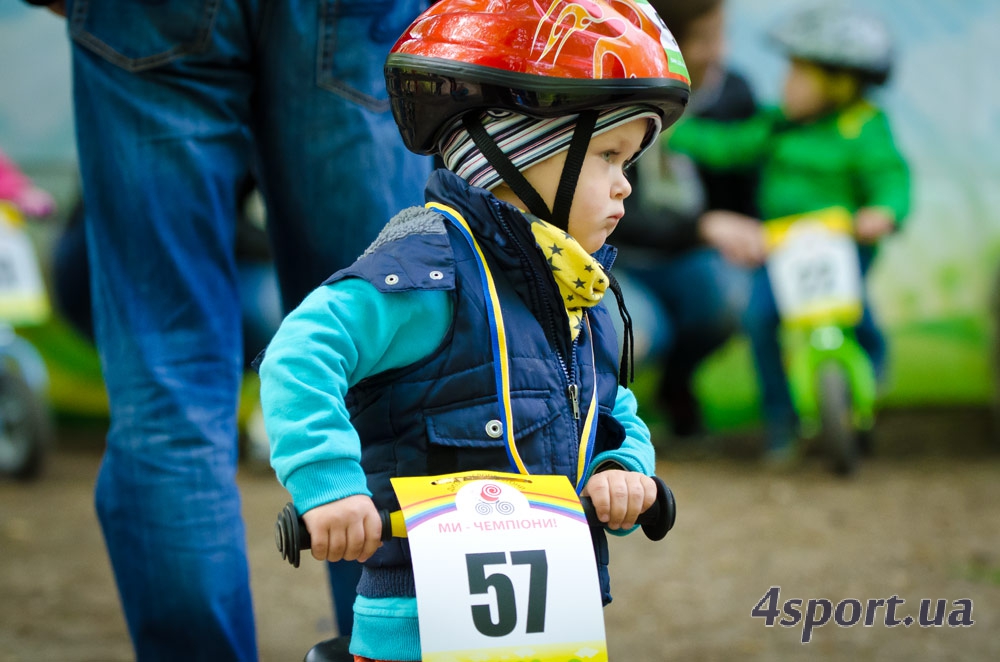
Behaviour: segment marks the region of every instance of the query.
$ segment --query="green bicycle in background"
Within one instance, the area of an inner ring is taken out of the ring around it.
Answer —
[[[764,223],[769,253],[766,266],[781,320],[781,343],[792,400],[799,418],[801,436],[806,439],[818,438],[836,473],[847,475],[855,470],[863,447],[873,426],[876,395],[876,376],[870,359],[855,337],[854,328],[861,319],[863,283],[856,245],[853,238],[851,214],[845,208],[836,207],[771,220]]]

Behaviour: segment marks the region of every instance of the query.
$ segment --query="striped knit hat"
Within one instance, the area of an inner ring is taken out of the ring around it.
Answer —
[[[487,132],[519,171],[568,149],[576,126],[579,114],[540,119],[508,111],[497,110],[484,113],[480,120]],[[438,144],[441,155],[447,168],[454,172],[474,186],[491,190],[503,182],[501,176],[476,146],[460,117],[443,132]],[[633,105],[608,109],[598,114],[593,136],[606,132],[633,120],[643,118],[650,120],[650,127],[643,141],[642,151],[649,147],[659,133],[662,123],[659,113],[649,106]]]

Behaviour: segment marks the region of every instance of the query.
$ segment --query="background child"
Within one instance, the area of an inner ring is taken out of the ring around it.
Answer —
[[[765,109],[744,122],[725,125],[707,120],[691,119],[678,126],[669,140],[669,147],[717,168],[740,168],[752,163],[761,165],[758,202],[762,218],[768,219],[835,206],[845,207],[853,213],[862,270],[866,275],[875,255],[875,243],[898,227],[909,210],[909,171],[894,143],[886,115],[865,94],[887,81],[892,61],[892,44],[886,26],[872,15],[842,6],[811,8],[794,14],[774,28],[769,36],[790,58],[781,107]],[[756,269],[744,327],[750,338],[760,386],[767,432],[767,460],[782,465],[794,458],[796,419],[785,376],[778,341],[778,314],[765,268]],[[856,330],[858,340],[870,356],[879,376],[885,364],[885,342],[866,300],[863,317]],[[763,232],[747,236],[738,258],[741,262],[761,265],[766,257]]]
[[[592,3],[600,15],[583,18],[577,30],[564,32],[562,9],[582,10],[557,0],[547,11],[530,1],[442,0],[420,17],[396,44],[386,63],[386,79],[400,133],[412,151],[440,154],[449,169],[434,172],[426,188],[427,207],[402,210],[354,265],[333,275],[284,320],[260,366],[262,402],[272,449],[272,464],[307,525],[316,559],[364,561],[350,651],[361,659],[420,660],[413,578],[407,548],[397,540],[380,547],[378,509],[399,509],[389,481],[392,476],[437,474],[477,469],[565,475],[592,499],[607,529],[627,532],[655,497],[653,449],[630,390],[620,384],[615,331],[601,297],[612,281],[607,272],[615,251],[603,244],[621,218],[630,187],[623,171],[681,112],[689,94],[686,70],[670,34],[645,2]],[[603,598],[610,601],[604,531],[594,533]],[[514,32],[533,38],[508,40]],[[490,341],[506,333],[506,343]]]

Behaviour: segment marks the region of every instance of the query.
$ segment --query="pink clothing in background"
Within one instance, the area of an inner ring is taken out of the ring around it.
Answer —
[[[6,200],[12,202],[24,215],[40,217],[46,216],[54,212],[55,204],[51,194],[33,185],[31,181],[17,166],[17,165],[0,150],[0,200]]]

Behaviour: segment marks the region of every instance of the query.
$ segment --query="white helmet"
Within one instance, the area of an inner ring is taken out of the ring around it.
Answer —
[[[768,35],[788,56],[832,67],[853,70],[863,75],[874,84],[884,83],[890,73],[893,57],[893,46],[889,30],[883,21],[873,14],[842,4],[835,4],[810,8],[797,12],[775,26]]]

